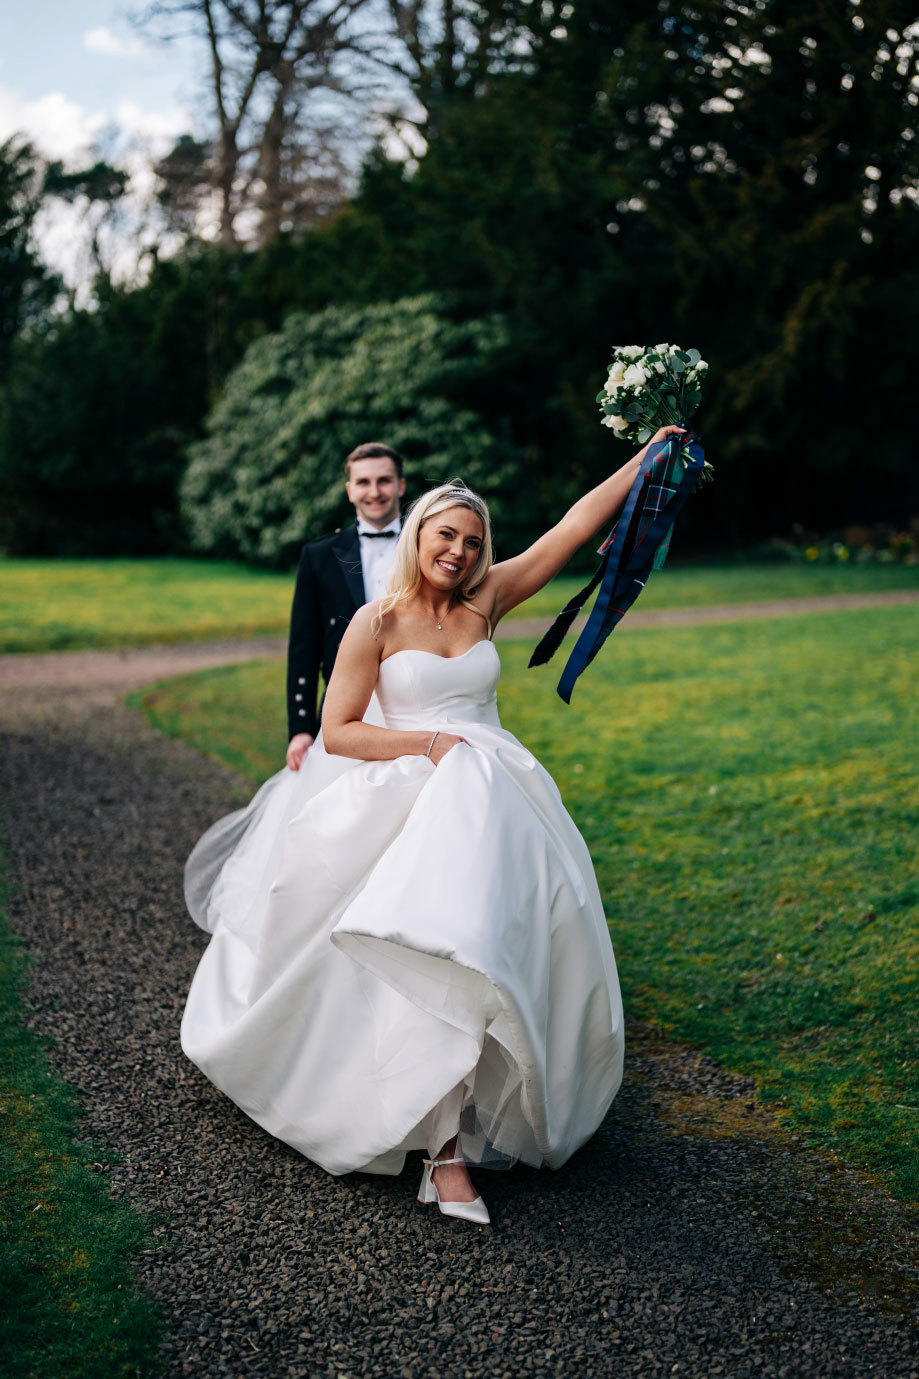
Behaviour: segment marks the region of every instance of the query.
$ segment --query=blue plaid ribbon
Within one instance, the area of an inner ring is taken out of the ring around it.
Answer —
[[[653,568],[655,556],[668,537],[675,519],[700,476],[704,466],[704,452],[692,431],[672,436],[649,447],[613,531],[599,549],[602,560],[590,582],[573,597],[541,639],[528,662],[531,667],[549,662],[587,599],[599,584],[600,590],[587,623],[571,653],[557,688],[559,696],[569,704],[575,683],[642,590]]]

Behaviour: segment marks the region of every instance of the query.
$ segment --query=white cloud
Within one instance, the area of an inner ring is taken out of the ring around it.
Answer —
[[[36,100],[26,102],[16,91],[0,85],[0,142],[16,133],[28,139],[45,159],[61,161],[69,169],[81,168],[98,155],[97,148],[102,142],[102,155],[128,173],[130,181],[114,222],[100,228],[100,246],[116,280],[134,280],[144,251],[162,232],[150,203],[155,181],[152,164],[171,148],[178,135],[194,127],[190,112],[177,105],[158,110],[145,109],[133,101],[119,101],[113,111],[89,111],[60,92],[50,92]],[[94,223],[102,208],[91,210],[85,202],[72,205],[53,198],[40,211],[33,230],[42,258],[78,290],[78,300],[85,301],[92,270],[89,248]],[[177,246],[160,241],[165,253]]]
[[[18,133],[29,139],[46,158],[68,161],[87,153],[108,123],[107,117],[99,112],[91,114],[59,91],[50,92],[34,101],[23,101],[16,91],[0,86],[0,139]]]
[[[146,109],[132,101],[118,101],[113,110],[89,111],[57,90],[32,101],[24,101],[14,89],[0,85],[0,141],[16,133],[30,140],[44,157],[74,165],[89,156],[101,138],[105,135],[105,155],[115,162],[124,162],[128,153],[139,150],[154,158],[162,156],[182,133],[192,129],[194,122],[191,112],[177,103],[165,109]]]
[[[70,285],[74,286],[89,277],[91,269],[88,259],[87,228],[81,210],[78,206],[55,200],[45,204],[39,212],[33,227],[33,232],[42,259]]]
[[[138,36],[120,36],[107,26],[96,26],[86,31],[82,36],[83,48],[90,52],[107,56],[123,58],[135,58],[148,56],[151,50],[150,45]]]
[[[180,134],[192,128],[192,118],[189,111],[178,105],[174,105],[164,110],[145,110],[132,101],[119,101],[112,121],[124,136],[131,141],[141,141],[150,145],[154,157],[166,153]]]

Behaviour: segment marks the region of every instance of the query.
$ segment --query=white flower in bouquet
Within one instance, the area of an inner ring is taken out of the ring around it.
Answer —
[[[627,386],[634,387],[640,387],[648,380],[648,375],[642,367],[636,363],[632,363],[625,371],[623,381]]]
[[[621,362],[617,362],[610,371],[605,387],[605,392],[607,399],[611,402],[615,402],[620,387],[623,381],[625,371],[625,367]]]
[[[639,446],[644,445],[662,425],[687,425],[701,399],[701,389],[709,367],[697,349],[684,350],[677,345],[661,343],[651,347],[629,345],[614,347],[613,356],[604,390],[596,397],[602,413],[601,422],[619,437]],[[711,465],[706,462],[702,477],[711,478]]]

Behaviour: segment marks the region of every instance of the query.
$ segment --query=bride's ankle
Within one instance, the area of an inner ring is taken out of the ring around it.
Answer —
[[[445,1143],[439,1151],[431,1156],[434,1161],[441,1161],[457,1157],[461,1157],[461,1152],[458,1148],[459,1136],[457,1134]]]
[[[465,1163],[440,1164],[432,1169],[432,1179],[442,1199],[446,1201],[474,1201],[478,1194],[472,1182]]]

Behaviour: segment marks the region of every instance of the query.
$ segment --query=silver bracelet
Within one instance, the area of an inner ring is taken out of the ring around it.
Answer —
[[[429,746],[424,756],[429,759],[430,757],[430,753],[436,739],[439,734],[439,730],[434,732],[434,734],[429,744]]]

